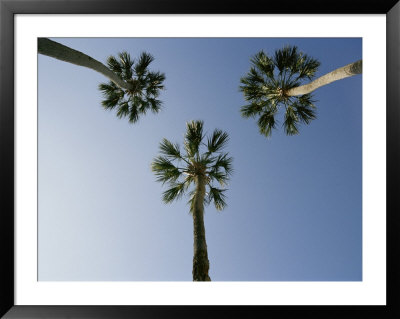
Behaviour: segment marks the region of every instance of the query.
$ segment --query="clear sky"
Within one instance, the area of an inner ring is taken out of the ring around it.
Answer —
[[[270,54],[288,44],[293,45],[321,62],[317,76],[362,58],[362,40],[353,38],[70,38],[52,39],[83,52],[104,63],[108,56],[127,50],[135,58],[144,50],[156,58],[149,68],[166,73],[166,90],[162,92],[163,110],[157,115],[150,113],[134,124],[116,117],[115,111],[105,111],[101,105],[102,96],[97,84],[109,81],[98,72],[44,56],[38,55],[38,184],[39,188],[38,225],[39,280],[96,281],[192,281],[193,224],[186,198],[167,205],[160,199],[165,188],[156,179],[149,164],[159,153],[159,144],[163,137],[182,144],[186,121],[203,120],[208,133],[218,128],[228,132],[230,137],[227,150],[234,159],[234,172],[226,193],[228,206],[223,212],[217,212],[212,204],[205,209],[205,222],[211,280],[217,281],[362,281],[362,76],[356,76],[332,83],[315,91],[318,118],[309,125],[300,127],[300,136],[285,136],[283,129],[275,130],[269,139],[259,134],[255,120],[241,118],[240,107],[246,103],[239,89],[240,79],[250,68],[249,58],[262,49]]]

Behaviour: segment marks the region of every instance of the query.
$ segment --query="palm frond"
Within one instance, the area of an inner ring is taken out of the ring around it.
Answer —
[[[176,168],[174,164],[166,157],[162,156],[159,156],[155,158],[152,163],[152,170],[155,172],[160,172],[171,169],[175,169]]]
[[[110,81],[109,83],[103,83],[99,84],[98,88],[104,95],[113,94],[118,90],[118,88],[114,83]]]
[[[157,113],[161,110],[162,104],[163,103],[159,100],[152,98],[147,98],[148,106],[151,112],[156,113]]]
[[[244,83],[246,82],[244,78],[242,78],[241,81],[244,85],[240,86],[239,89],[243,94],[246,101],[257,101],[261,99],[265,96],[264,88],[267,88],[267,86],[262,86],[258,84],[248,83]]]
[[[264,51],[261,51],[258,53],[250,60],[253,65],[265,75],[269,78],[273,78],[274,76],[274,69],[275,67],[272,59],[267,56]]]
[[[146,77],[146,81],[148,84],[147,90],[147,94],[157,97],[159,93],[159,91],[164,89],[165,88],[163,84],[166,78],[164,73],[156,72],[148,72]]]
[[[211,153],[209,153],[208,151],[202,154],[201,155],[198,160],[197,160],[199,164],[200,164],[204,167],[209,167],[209,165],[213,163],[216,159],[216,157],[211,155]]]
[[[260,133],[266,136],[267,137],[271,136],[272,130],[276,128],[276,123],[277,125],[275,118],[276,113],[276,109],[269,109],[262,113],[259,118],[257,122],[259,129]]]
[[[307,105],[313,108],[315,108],[315,107],[314,103],[317,101],[313,100],[312,94],[311,96],[310,92],[309,94],[305,94],[298,97],[298,103],[302,105]]]
[[[117,111],[117,117],[122,118],[129,115],[130,111],[130,107],[128,102],[123,102],[119,104]]]
[[[191,121],[186,124],[185,144],[185,148],[187,151],[189,156],[192,157],[199,152],[199,147],[202,141],[203,137],[203,121]]]
[[[320,65],[319,61],[304,54],[301,54],[299,59],[298,62],[297,69],[298,75],[298,79],[302,79],[307,78],[310,80],[313,78],[318,69]]]
[[[210,138],[208,138],[207,144],[207,148],[209,153],[219,152],[220,151],[227,145],[229,138],[228,134],[225,132],[221,130],[217,129],[215,129]]]
[[[227,183],[229,179],[228,175],[225,173],[220,171],[214,170],[210,170],[208,174],[211,180],[212,181],[216,180],[221,186],[225,186]]]
[[[257,100],[263,97],[263,88],[268,87],[269,81],[266,81],[262,75],[257,71],[255,67],[251,67],[247,75],[241,78],[240,81],[242,85],[238,89],[243,92],[246,100],[250,101],[253,100]]]
[[[297,71],[296,67],[297,65],[297,61],[299,56],[298,54],[298,50],[296,46],[286,46],[282,49],[280,49],[275,52],[274,60],[274,63],[280,72],[282,72],[286,70],[289,70],[289,72],[296,73]]]
[[[182,183],[172,183],[170,188],[163,192],[163,200],[165,203],[169,203],[175,200],[177,200],[181,198],[185,192],[186,188],[185,182],[180,182]]]
[[[184,180],[187,186],[192,185],[190,184],[194,183],[195,179],[194,175],[190,174],[187,173],[187,170],[183,171],[184,176],[185,174]]]
[[[174,144],[165,138],[164,137],[162,141],[160,144],[160,152],[168,157],[168,158],[173,159],[182,159],[182,156],[181,156],[179,144]]]
[[[114,56],[109,56],[107,60],[107,64],[110,70],[117,74],[119,76],[121,76],[122,70],[121,64],[118,61]]]
[[[226,199],[226,195],[223,193],[227,190],[225,189],[221,189],[214,187],[209,186],[209,189],[207,202],[210,203],[213,201],[216,209],[221,211],[222,210],[227,206]]]
[[[261,114],[266,105],[268,105],[268,101],[259,101],[255,102],[250,103],[252,104],[245,105],[241,107],[241,115],[245,118],[254,117]]]
[[[151,170],[155,173],[158,182],[162,182],[163,184],[167,182],[175,182],[179,179],[178,178],[182,176],[182,171],[178,168],[167,158],[162,156],[157,156],[153,161],[151,165]]]
[[[219,171],[220,168],[223,168],[225,172],[226,175],[229,176],[233,173],[232,165],[233,159],[232,157],[228,157],[229,154],[227,153],[223,154],[220,154],[216,159],[213,166],[211,168],[212,171]]]
[[[142,52],[134,68],[135,74],[139,77],[144,76],[146,72],[148,67],[153,60],[154,62],[154,58],[151,54],[144,52]]]
[[[104,108],[109,109],[113,109],[116,105],[122,101],[124,94],[123,90],[118,87],[112,82],[110,81],[108,84],[104,83],[99,84],[99,90],[102,91],[104,99],[101,103]]]
[[[144,115],[146,114],[148,109],[149,109],[149,104],[148,100],[143,98],[140,96],[135,96],[132,98],[133,104],[137,105],[138,111],[139,113]]]
[[[254,67],[251,67],[248,73],[246,78],[244,80],[244,84],[248,83],[247,84],[261,85],[265,83],[264,78],[260,72]]]
[[[295,109],[296,114],[301,122],[308,124],[317,117],[314,109],[312,106],[305,104],[304,105],[300,104],[294,104],[293,106]]]
[[[129,108],[129,122],[132,123],[136,123],[139,119],[139,113],[138,109],[136,105],[131,105]],[[124,102],[124,104],[126,103],[128,105],[130,104],[127,102]]]
[[[122,70],[121,75],[124,80],[130,80],[132,77],[133,76],[132,67],[134,64],[134,60],[132,60],[129,53],[125,52],[120,52],[119,55],[121,67]]]
[[[286,109],[284,122],[283,124],[285,131],[287,135],[295,135],[299,133],[298,128],[298,124],[299,120],[297,115],[295,111],[292,106],[290,106]]]

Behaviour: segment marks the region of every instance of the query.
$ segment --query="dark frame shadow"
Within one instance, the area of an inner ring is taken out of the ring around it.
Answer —
[[[377,1],[371,0],[331,0],[317,1],[311,0],[301,1],[289,0],[285,1],[249,0],[240,3],[225,1],[146,0],[54,0],[50,1],[36,0],[0,0],[0,149],[0,181],[2,185],[0,223],[1,260],[0,267],[0,314],[6,318],[203,318],[214,315],[220,318],[250,317],[281,318],[354,318],[360,316],[368,318],[400,318],[400,309],[398,305],[399,263],[396,252],[396,245],[399,241],[399,223],[397,215],[399,208],[396,183],[399,179],[398,166],[400,159],[399,149],[400,125],[400,67],[399,63],[400,51],[400,3],[396,0]],[[387,156],[387,301],[386,306],[219,306],[52,306],[17,306],[14,302],[14,139],[14,14],[128,14],[265,14],[385,14],[387,21],[386,39],[387,43],[387,99],[386,110],[387,138],[386,142]]]

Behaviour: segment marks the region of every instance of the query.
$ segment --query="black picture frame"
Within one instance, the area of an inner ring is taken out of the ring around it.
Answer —
[[[1,260],[0,289],[0,315],[6,318],[203,318],[209,316],[216,316],[220,318],[246,317],[280,318],[354,318],[360,316],[367,318],[400,318],[400,309],[398,305],[399,267],[396,244],[400,243],[399,238],[399,231],[397,190],[399,154],[400,120],[400,69],[399,65],[400,47],[400,3],[396,0],[340,0],[272,1],[268,0],[260,1],[249,0],[240,2],[223,1],[145,0],[55,0],[51,1],[27,0],[0,0],[0,60],[0,181],[2,185],[0,223]],[[195,306],[29,306],[14,306],[14,130],[14,14],[64,14],[147,14],[278,14],[385,14],[387,19],[386,39],[387,43],[387,132],[386,144],[387,150],[387,207],[387,306]]]

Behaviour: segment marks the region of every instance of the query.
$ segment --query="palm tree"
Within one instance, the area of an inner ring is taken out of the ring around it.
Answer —
[[[251,58],[251,67],[247,75],[241,78],[241,84],[240,88],[249,104],[241,107],[241,113],[244,118],[257,117],[260,133],[269,137],[277,124],[276,116],[280,108],[285,107],[283,126],[287,135],[294,135],[299,133],[298,126],[302,123],[308,124],[316,118],[314,101],[311,92],[322,86],[341,79],[362,73],[362,61],[360,60],[335,70],[305,85],[303,81],[309,81],[313,79],[320,65],[319,61],[299,51],[296,46],[288,46],[276,51],[272,57],[261,51]]]
[[[184,139],[184,151],[181,152],[179,144],[174,144],[164,138],[160,144],[160,151],[162,155],[156,157],[152,163],[152,170],[157,177],[157,181],[168,184],[169,188],[163,192],[163,202],[169,203],[182,197],[186,192],[189,196],[190,212],[193,218],[194,234],[193,281],[211,281],[208,274],[209,264],[205,234],[204,219],[204,206],[213,202],[217,210],[223,210],[226,205],[225,189],[214,186],[212,182],[217,182],[221,187],[225,186],[232,172],[232,158],[222,151],[228,142],[228,133],[216,129],[204,143],[203,121],[191,121],[186,124],[186,133]]]
[[[164,89],[163,81],[165,80],[165,74],[158,72],[152,72],[148,70],[149,65],[154,59],[150,54],[143,52],[136,62],[132,60],[129,54],[125,52],[119,53],[118,58],[110,56],[107,61],[107,66],[83,53],[46,38],[38,38],[38,53],[48,56],[67,62],[92,69],[106,76],[111,82],[99,85],[99,89],[102,91],[105,98],[102,102],[104,109],[112,109],[117,107],[117,117],[128,117],[130,122],[133,123],[139,119],[139,114],[144,114],[149,110],[156,113],[160,110],[162,102],[156,98],[159,96],[160,90]]]

